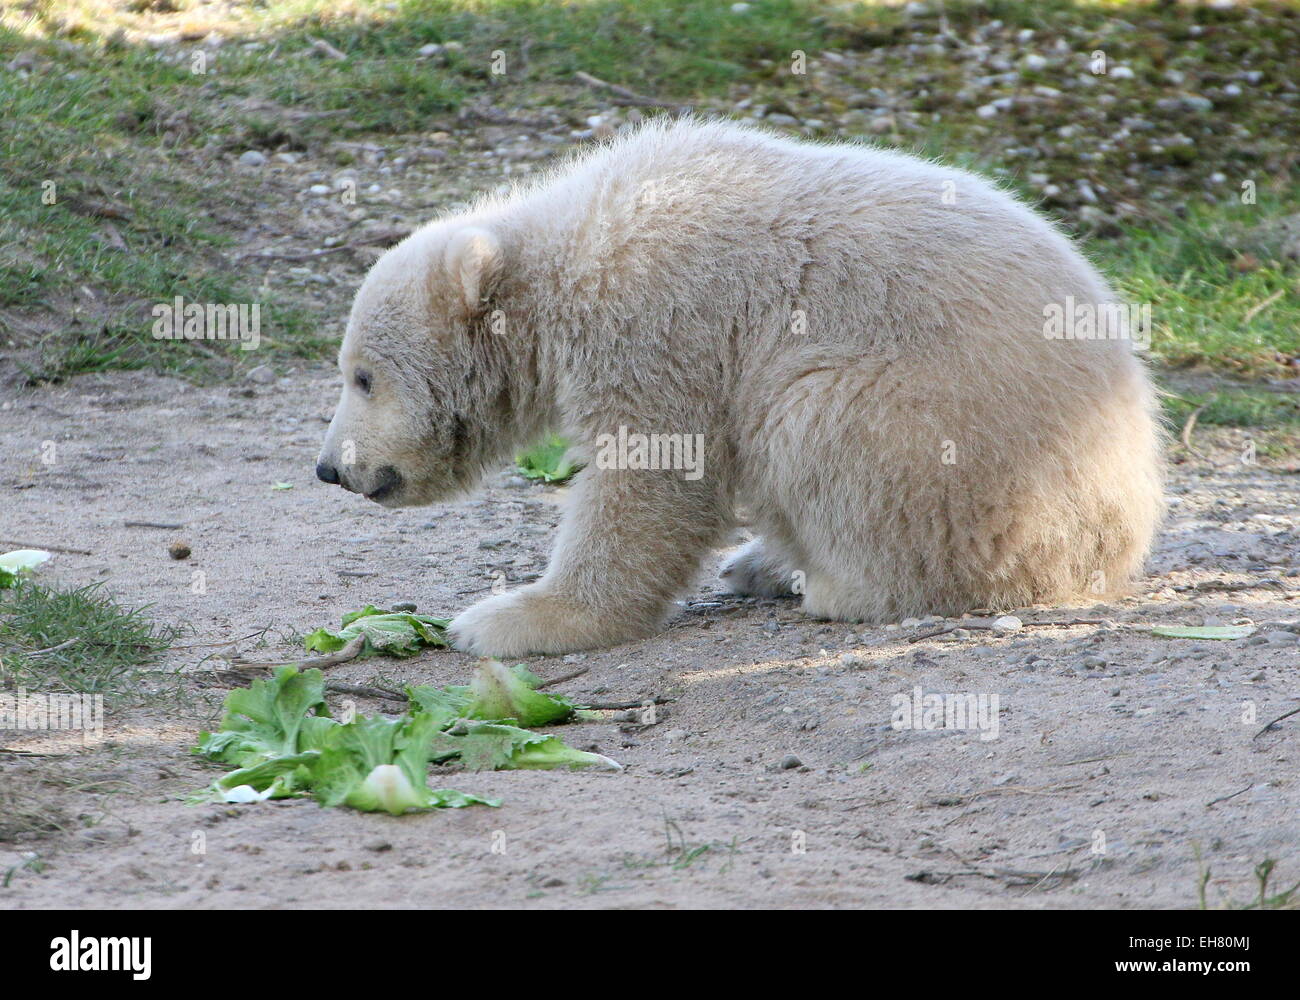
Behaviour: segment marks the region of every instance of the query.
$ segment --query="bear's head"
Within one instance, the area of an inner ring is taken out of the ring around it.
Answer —
[[[338,359],[344,386],[315,468],[319,477],[388,507],[424,505],[472,488],[488,464],[499,459],[504,427],[510,423],[512,402],[501,340],[490,332],[489,301],[503,271],[503,251],[498,237],[489,229],[452,221],[427,226],[384,254],[369,272],[355,299]]]

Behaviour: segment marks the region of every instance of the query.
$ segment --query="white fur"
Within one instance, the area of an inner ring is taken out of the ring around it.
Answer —
[[[1115,301],[1105,283],[1061,234],[1017,200],[970,173],[867,146],[802,144],[731,124],[660,121],[597,149],[537,184],[421,229],[378,262],[358,294],[340,358],[346,381],[359,364],[375,369],[372,395],[346,390],[322,455],[336,460],[342,440],[357,443],[356,489],[384,465],[400,471],[405,485],[386,504],[424,503],[463,489],[550,426],[595,455],[598,436],[619,431],[705,435],[705,475],[692,482],[676,471],[588,468],[578,476],[546,576],[533,585],[479,603],[456,618],[451,630],[459,647],[483,654],[555,653],[616,643],[651,633],[743,506],[760,536],[725,572],[739,590],[758,593],[800,592],[809,615],[871,621],[1097,597],[1123,590],[1142,563],[1161,512],[1160,439],[1149,378],[1126,340],[1048,340],[1043,310],[1050,303]]]

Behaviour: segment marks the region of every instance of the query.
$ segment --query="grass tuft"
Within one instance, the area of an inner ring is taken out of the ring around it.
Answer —
[[[1300,880],[1288,888],[1280,888],[1273,882],[1277,863],[1276,859],[1266,859],[1255,866],[1253,873],[1256,884],[1256,892],[1254,898],[1242,900],[1224,899],[1219,906],[1213,908],[1235,910],[1300,910]],[[1212,874],[1210,867],[1201,865],[1197,886],[1198,905],[1201,910],[1212,909],[1207,897]],[[1198,850],[1198,865],[1201,863]]]
[[[172,645],[179,634],[177,626],[156,624],[146,616],[147,607],[127,611],[101,592],[101,583],[75,589],[62,589],[25,581],[12,589],[0,591],[0,682],[6,687],[22,687],[50,692],[103,693],[122,691],[136,681],[139,667],[150,662]]]

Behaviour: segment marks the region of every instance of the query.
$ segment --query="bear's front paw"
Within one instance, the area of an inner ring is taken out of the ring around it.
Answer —
[[[603,615],[581,604],[543,592],[534,585],[516,591],[487,598],[455,617],[447,629],[455,648],[478,655],[506,658],[535,654],[554,655],[618,643],[645,634],[646,630],[619,621],[617,616]]]

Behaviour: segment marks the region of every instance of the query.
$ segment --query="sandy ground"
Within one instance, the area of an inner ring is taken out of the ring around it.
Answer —
[[[1173,469],[1170,517],[1139,593],[1107,607],[1018,610],[1026,623],[1098,617],[1104,624],[1029,628],[1007,638],[977,631],[907,641],[932,626],[867,628],[806,620],[792,602],[739,600],[719,594],[712,558],[668,629],[650,640],[586,655],[528,661],[544,677],[589,670],[558,689],[580,700],[666,698],[653,725],[611,721],[569,728],[566,739],[624,762],[621,775],[515,772],[448,775],[434,782],[503,798],[504,805],[393,818],[320,808],[309,800],[234,806],[184,804],[215,772],[188,752],[199,730],[214,723],[226,687],[211,678],[222,643],[248,636],[238,651],[259,660],[295,656],[299,636],[368,602],[415,601],[425,613],[456,613],[502,576],[513,585],[542,571],[565,491],[522,483],[505,468],[468,502],[392,513],[315,481],[310,470],[336,394],[335,375],[324,366],[281,372],[277,381],[197,387],[155,375],[115,372],[9,396],[0,412],[2,539],[86,549],[94,555],[58,554],[42,575],[72,585],[101,581],[116,598],[188,629],[135,704],[111,703],[102,737],[0,733],[0,781],[20,783],[43,771],[101,783],[69,800],[82,830],[0,845],[0,907],[846,907],[1193,907],[1200,870],[1210,868],[1209,901],[1249,899],[1254,865],[1274,858],[1287,885],[1300,878],[1299,716],[1256,737],[1265,722],[1298,705],[1298,477],[1238,462],[1239,431],[1197,438],[1219,466],[1194,460]],[[998,738],[971,731],[893,729],[891,696],[923,692],[998,695]],[[465,682],[472,658],[443,650],[411,660],[344,664],[330,676],[348,682]],[[1226,643],[1152,637],[1148,623],[1204,623],[1257,623],[1255,637]],[[125,527],[127,519],[183,523],[180,531]],[[188,561],[171,560],[166,546],[180,537],[194,549]],[[43,441],[57,441],[55,465],[40,463]],[[359,700],[362,711],[398,711],[399,705]]]

